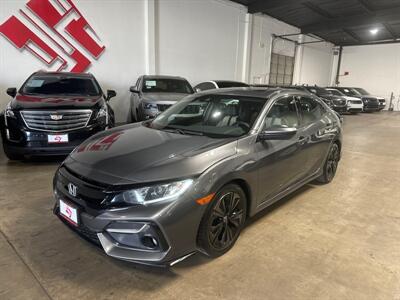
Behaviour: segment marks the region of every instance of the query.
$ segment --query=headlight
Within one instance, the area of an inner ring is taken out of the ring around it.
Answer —
[[[100,109],[98,112],[97,117],[97,118],[106,117],[107,119],[108,115],[108,109],[107,104],[104,104]]]
[[[117,204],[121,203],[130,204],[141,204],[145,205],[157,202],[174,200],[176,199],[190,188],[193,182],[193,179],[185,179],[187,180],[178,181],[170,183],[150,186],[129,190],[117,195],[111,200],[111,204]]]
[[[11,108],[11,102],[9,102],[6,107],[5,110],[4,114],[6,118],[7,117],[15,118],[15,115]]]
[[[157,104],[151,103],[143,102],[143,108],[146,109],[158,110]]]

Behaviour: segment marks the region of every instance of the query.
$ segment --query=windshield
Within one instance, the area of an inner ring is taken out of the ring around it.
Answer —
[[[330,89],[326,90],[328,91],[333,95],[340,96],[344,96],[344,94],[338,90],[334,89]]]
[[[146,126],[160,130],[170,131],[183,134],[204,135],[217,138],[232,137],[238,137],[248,133],[258,116],[265,102],[262,98],[228,96],[222,95],[208,95],[199,97],[192,96],[183,99],[161,114]]]
[[[189,83],[185,80],[179,79],[173,79],[145,78],[143,82],[142,88],[142,92],[146,93],[179,93],[192,94],[193,90]]]
[[[223,81],[216,81],[217,84],[219,88],[223,88],[240,87],[249,87],[249,85],[241,82]]]
[[[360,93],[353,89],[347,88],[340,88],[338,89],[342,92],[347,96],[359,96],[360,94]]]
[[[365,89],[359,88],[354,88],[353,90],[357,91],[360,95],[370,95],[370,93],[368,93]]]
[[[312,93],[318,95],[318,96],[323,95],[331,94],[331,92],[325,89],[318,87],[306,87],[307,90]]]
[[[22,88],[22,92],[26,94],[54,95],[84,95],[95,96],[100,95],[100,90],[97,84],[92,78],[84,77],[56,76],[52,75],[40,75],[36,76],[31,76]]]

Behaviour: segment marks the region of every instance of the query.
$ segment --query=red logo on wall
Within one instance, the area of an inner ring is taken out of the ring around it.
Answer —
[[[0,33],[11,42],[14,46],[22,51],[26,50],[45,63],[50,68],[60,71],[83,72],[88,69],[91,63],[91,59],[97,60],[105,50],[105,46],[101,46],[98,37],[92,28],[71,0],[28,0],[25,10],[20,9],[19,12],[21,16],[17,17],[13,15],[0,25]]]

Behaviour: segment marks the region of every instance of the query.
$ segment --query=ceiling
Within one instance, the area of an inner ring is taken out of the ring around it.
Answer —
[[[302,33],[307,34],[314,34],[337,45],[343,46],[368,44],[380,42],[396,42],[396,39],[400,38],[400,0],[310,0],[306,1],[298,0],[231,0],[247,6],[249,13],[264,13],[301,29]],[[371,29],[379,29],[375,35],[370,32]]]

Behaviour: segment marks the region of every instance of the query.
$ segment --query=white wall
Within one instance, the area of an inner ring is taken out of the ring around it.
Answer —
[[[243,56],[245,23],[247,8],[227,1],[199,0],[184,1],[178,0],[158,1],[158,24],[157,28],[158,42],[158,64],[157,68],[160,74],[178,74],[187,78],[193,85],[202,81],[216,79],[240,80],[243,69]]]
[[[391,92],[394,92],[396,99],[396,109],[399,110],[400,108],[397,104],[400,94],[400,44],[386,44],[382,45],[372,45],[364,46],[344,47],[342,52],[341,75],[347,70],[350,74],[346,76],[341,76],[339,80],[341,86],[351,86],[362,87],[372,94],[384,97],[389,101]]]
[[[323,86],[327,86],[330,84],[331,76],[331,72],[333,65],[333,44],[325,42],[321,42],[323,43],[307,44],[302,46],[301,60],[301,64],[300,71],[297,78],[295,79],[295,83],[300,84],[316,85]],[[315,41],[315,39],[308,38],[303,40],[306,42]]]
[[[295,43],[280,39],[276,39],[273,52],[284,55],[292,56],[296,55],[293,79],[293,84],[308,84],[313,85],[315,84],[323,86],[329,85],[333,58],[333,45],[325,42],[316,44],[311,44],[299,46],[295,54]],[[272,42],[272,34],[280,35],[300,33],[299,29],[268,16],[264,15],[255,15],[253,18],[251,47],[250,70],[250,75],[249,82],[254,83],[269,83],[270,61],[270,57]],[[313,40],[308,38],[304,39],[301,35],[287,37],[293,40],[306,42]]]
[[[269,83],[270,59],[272,40],[272,34],[281,35],[286,34],[299,33],[300,31],[298,28],[294,27],[268,16],[262,15],[254,15],[252,25],[251,45],[250,56],[250,74],[249,83]],[[274,48],[274,52],[280,54],[290,56],[294,56],[294,43],[287,41],[278,39],[275,43]]]
[[[88,71],[94,74],[104,89],[116,89],[118,96],[110,101],[116,112],[117,122],[124,122],[127,118],[129,103],[129,86],[133,85],[139,75],[149,73],[185,76],[193,85],[201,81],[213,79],[226,79],[247,81],[251,83],[268,82],[272,34],[298,33],[299,29],[267,16],[249,15],[244,6],[225,0],[136,0],[132,1],[122,0],[74,0],[75,4],[95,30],[106,48],[99,60],[94,62]],[[6,87],[19,87],[26,78],[34,71],[45,68],[44,64],[26,51],[20,52],[4,38],[0,36],[0,90],[4,91]],[[331,55],[329,47],[323,48],[315,47],[300,52],[295,68],[295,83],[324,84],[330,73],[327,63]],[[13,14],[19,16],[18,9],[23,8],[27,0],[0,0],[0,24]],[[294,44],[286,41],[278,40],[273,51],[287,55],[294,55]],[[4,95],[0,99],[0,108],[4,107],[10,98]],[[29,25],[30,29],[36,33],[46,41],[46,37],[39,33],[33,26]]]

